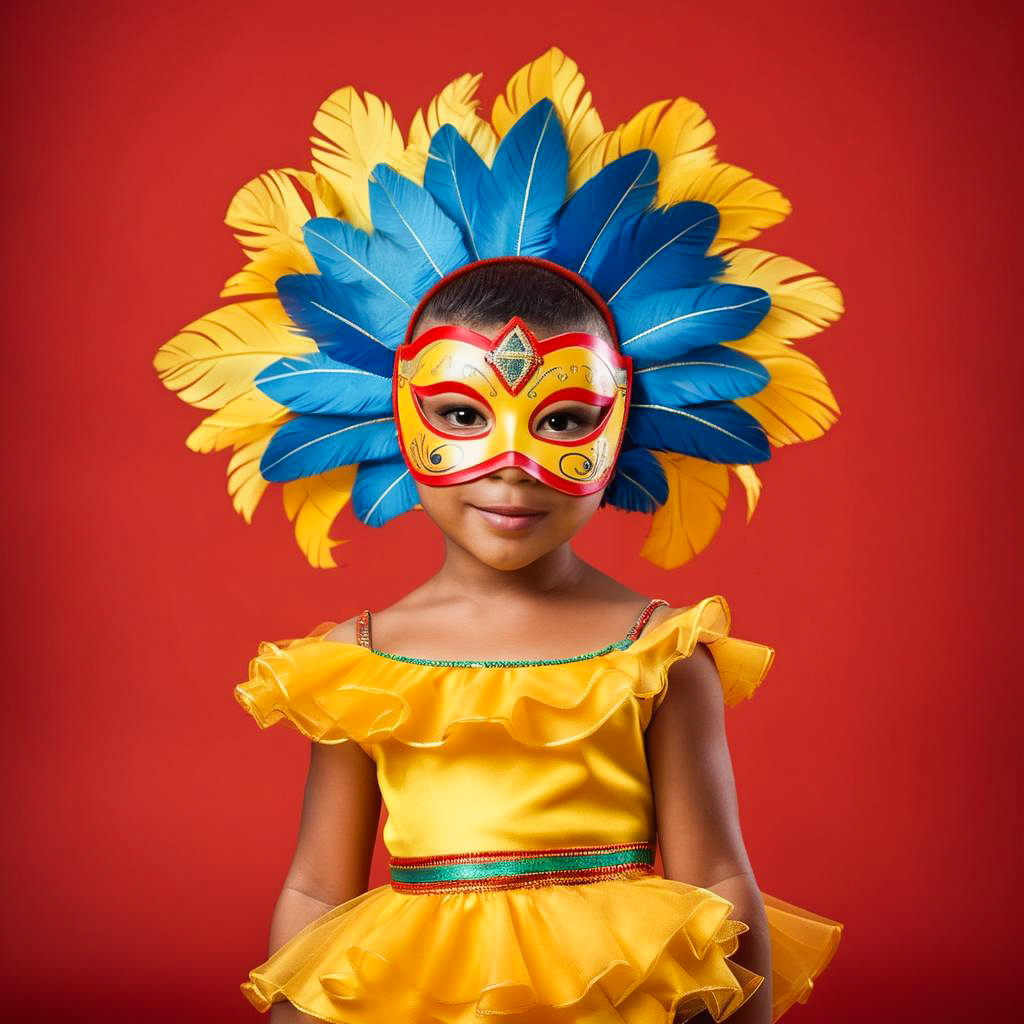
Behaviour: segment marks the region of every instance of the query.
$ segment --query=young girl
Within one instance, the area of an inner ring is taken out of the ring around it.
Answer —
[[[313,742],[298,844],[271,923],[270,959],[252,970],[242,992],[276,1024],[301,1020],[462,1024],[489,1014],[531,1024],[668,1024],[697,1018],[768,1024],[806,996],[838,945],[841,925],[760,893],[742,840],[722,708],[751,694],[773,663],[773,648],[731,637],[729,606],[720,594],[678,607],[631,589],[576,557],[570,541],[603,503],[639,511],[681,507],[678,457],[743,470],[768,456],[765,427],[733,400],[770,388],[764,364],[723,342],[748,337],[772,306],[769,290],[726,281],[724,260],[706,254],[722,225],[715,205],[690,200],[655,209],[658,154],[638,146],[608,162],[565,200],[570,154],[552,99],[540,98],[510,125],[492,158],[485,162],[450,124],[430,137],[422,188],[379,163],[368,177],[373,234],[358,232],[337,215],[309,219],[302,234],[320,273],[282,276],[275,283],[283,307],[317,346],[271,363],[252,380],[283,411],[261,447],[262,479],[346,486],[358,517],[374,526],[418,506],[445,537],[440,571],[389,607],[260,647],[235,695],[263,728],[285,719]],[[389,884],[366,891],[382,798],[388,811]],[[653,871],[657,843],[665,874]]]

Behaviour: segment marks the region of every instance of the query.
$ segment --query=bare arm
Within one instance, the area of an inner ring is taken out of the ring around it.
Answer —
[[[381,806],[373,762],[356,743],[350,741],[338,744],[311,743],[310,761],[296,849],[271,924],[270,953],[274,952],[310,922],[335,906],[366,891]]]
[[[763,903],[742,838],[733,772],[726,739],[721,681],[712,656],[704,644],[698,644],[692,656],[677,662],[670,668],[667,692],[649,724],[645,737],[657,820],[659,844],[666,877],[711,889],[735,905],[732,917],[748,925],[750,930],[739,937],[739,950],[731,959],[766,979],[751,999],[729,1019],[737,1024],[771,1024],[771,950]]]
[[[374,761],[356,742],[351,740],[336,744],[312,743],[297,844],[271,923],[269,949],[272,955],[301,929],[336,906],[366,891],[382,805]],[[278,1002],[271,1007],[270,1024],[286,1024],[313,1019],[296,1011],[290,1003]]]

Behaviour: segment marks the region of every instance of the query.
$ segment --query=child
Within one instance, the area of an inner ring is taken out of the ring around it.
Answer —
[[[321,625],[302,638],[262,644],[235,696],[263,728],[284,719],[314,742],[297,849],[271,923],[270,959],[252,970],[242,992],[276,1024],[299,1020],[460,1024],[491,1014],[534,1024],[708,1020],[768,1024],[807,994],[836,949],[842,926],[760,893],[742,840],[721,709],[751,694],[772,665],[773,649],[730,636],[730,610],[720,594],[680,608],[638,593],[577,558],[569,541],[603,503],[648,512],[670,503],[672,453],[739,468],[768,457],[762,424],[731,400],[765,390],[769,376],[760,362],[720,343],[749,336],[772,304],[767,290],[719,281],[724,262],[705,253],[720,224],[714,205],[692,201],[652,210],[659,174],[650,149],[612,160],[565,202],[569,152],[551,99],[540,99],[512,124],[488,168],[450,126],[433,133],[422,189],[379,164],[369,179],[374,235],[361,235],[335,216],[313,218],[303,232],[321,274],[288,275],[275,282],[284,309],[317,344],[317,351],[282,358],[254,376],[260,391],[297,416],[277,421],[259,456],[262,478],[296,483],[345,470],[355,513],[373,526],[419,505],[445,538],[441,570],[385,610]],[[390,884],[365,891],[382,798]],[[653,872],[655,841],[661,849],[664,877]]]

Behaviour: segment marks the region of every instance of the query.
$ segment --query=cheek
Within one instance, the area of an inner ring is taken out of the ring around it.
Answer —
[[[557,496],[549,502],[550,511],[544,532],[549,538],[554,537],[561,541],[567,540],[583,528],[600,506],[602,492],[584,496],[572,496],[559,492],[555,492]]]
[[[433,486],[414,481],[422,508],[433,521],[442,523],[451,519],[460,503],[454,493],[459,488],[451,487]]]
[[[603,490],[585,496],[569,498],[565,509],[565,519],[575,524],[577,529],[581,527],[593,516],[600,506],[603,494]]]

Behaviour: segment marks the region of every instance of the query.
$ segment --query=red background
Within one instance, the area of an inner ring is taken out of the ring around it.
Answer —
[[[1011,748],[1019,743],[1008,643],[1017,630],[1018,559],[1020,350],[1007,301],[1016,288],[1020,72],[1011,65],[1014,26],[1002,8],[984,4],[866,3],[429,4],[257,3],[240,4],[117,4],[7,5],[1,71],[6,89],[5,291],[8,643],[3,754],[7,792],[2,985],[5,1020],[255,1021],[236,986],[263,957],[270,915],[294,842],[308,744],[284,725],[262,734],[231,698],[257,645],[391,602],[438,564],[439,539],[417,513],[379,533],[341,517],[341,569],[318,573],[304,565],[274,486],[248,528],[229,506],[225,455],[196,456],[183,443],[201,415],[163,389],[150,365],[156,348],[186,323],[220,305],[218,288],[243,260],[222,218],[234,190],[267,168],[308,165],[312,115],[331,90],[350,83],[389,99],[402,121],[459,72],[483,70],[485,110],[512,71],[556,43],[579,62],[607,126],[657,98],[697,98],[716,125],[719,156],[782,188],[795,212],[751,244],[801,259],[840,284],[849,310],[839,324],[800,346],[822,365],[844,413],[824,439],[782,450],[762,468],[764,498],[749,527],[737,492],[715,544],[687,568],[663,573],[636,556],[648,520],[608,511],[586,529],[578,547],[602,568],[678,605],[721,591],[733,607],[735,635],[775,645],[778,661],[758,697],[729,714],[746,839],[763,890],[847,923],[839,954],[793,1022],[1005,1020],[1016,981]],[[371,884],[385,882],[379,846]]]

